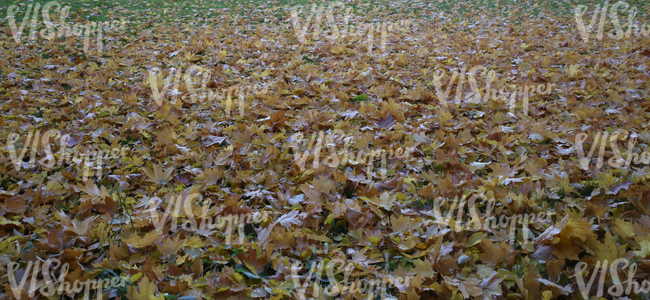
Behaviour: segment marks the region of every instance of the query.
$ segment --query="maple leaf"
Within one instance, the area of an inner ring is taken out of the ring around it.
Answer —
[[[299,217],[298,219],[298,211],[293,211],[289,213],[284,215],[277,220],[276,223],[280,223],[283,227],[287,227],[291,225],[301,225],[301,221]]]
[[[623,189],[628,190],[629,188],[633,183],[634,182],[629,181],[627,182],[623,182],[616,186],[611,188],[611,190],[607,192],[607,194],[614,195],[618,194],[619,191]]]
[[[272,117],[266,122],[269,127],[270,127],[272,131],[274,131],[278,129],[283,126],[284,126],[285,122],[289,120],[288,118],[285,118],[285,115],[286,111],[282,110],[281,111],[273,112],[270,117]]]
[[[167,256],[170,255],[175,255],[182,247],[184,243],[184,241],[179,241],[180,235],[176,235],[173,239],[165,239],[162,241],[162,245],[157,245],[158,250],[159,248],[160,253]]]
[[[63,250],[65,238],[65,231],[63,227],[53,230],[48,231],[44,238],[41,238],[39,243],[35,245],[38,249],[45,249],[51,252],[59,253]]]
[[[553,240],[555,236],[562,232],[562,230],[567,227],[566,226],[569,220],[569,215],[565,215],[561,221],[556,224],[549,227],[541,234],[536,238],[534,240],[537,244],[544,243],[546,244]]]
[[[98,216],[94,216],[83,221],[73,220],[71,222],[72,227],[64,226],[67,230],[74,232],[78,235],[82,236],[86,236],[90,234],[91,233],[90,229],[93,222]]]
[[[397,194],[392,194],[387,192],[383,192],[379,197],[375,196],[374,196],[370,198],[361,198],[365,201],[373,204],[383,208],[387,210],[392,210],[393,207],[397,198]]]
[[[209,147],[215,144],[220,144],[224,142],[224,141],[228,141],[228,138],[226,137],[220,137],[209,135],[207,136],[203,136],[203,142],[205,147]]]
[[[147,168],[143,169],[143,170],[148,177],[148,181],[160,184],[164,184],[168,181],[170,176],[174,169],[174,167],[170,167],[166,169],[163,169],[163,165],[159,164],[155,164],[152,169]]]
[[[578,74],[580,70],[579,71],[579,66],[574,64],[575,65],[570,65],[565,69],[569,77],[574,77]]]
[[[154,244],[164,236],[160,235],[154,230],[147,233],[142,237],[138,236],[137,234],[133,233],[127,238],[122,239],[122,241],[136,248],[143,248]]]
[[[257,256],[255,251],[248,251],[247,255],[243,253],[239,253],[238,257],[244,264],[248,269],[254,273],[254,275],[259,277],[258,273],[259,274],[263,272],[265,267],[269,264],[268,257],[263,254],[261,256]]]
[[[402,215],[398,217],[394,216],[391,217],[391,228],[396,232],[401,232],[407,230],[413,230],[420,227],[421,225],[420,223],[415,221],[408,217],[403,215]]]
[[[352,118],[353,118],[359,113],[356,111],[349,110],[344,112],[343,112],[339,114],[347,119]]]
[[[221,179],[222,174],[220,170],[216,168],[211,168],[206,170],[202,173],[196,177],[196,179],[202,181],[207,185],[215,185],[219,179]]]
[[[299,194],[301,195],[296,195],[291,197],[286,201],[291,205],[295,205],[303,202],[304,200],[305,195],[303,194]]]
[[[445,284],[457,287],[461,291],[463,298],[476,297],[480,296],[484,293],[479,286],[480,282],[477,278],[469,278],[465,280],[455,279],[446,276],[442,276]]]
[[[611,262],[617,259],[625,254],[624,249],[620,249],[615,237],[608,231],[605,235],[603,242],[598,241],[595,234],[593,235],[589,235],[590,239],[587,240],[587,243],[594,253],[594,257],[599,261],[603,261],[606,260]]]
[[[165,298],[161,292],[158,296],[155,296],[157,289],[155,283],[149,280],[148,276],[144,276],[138,284],[137,290],[135,286],[128,286],[127,295],[128,299],[137,300],[164,300]]]
[[[157,280],[162,280],[164,276],[163,277],[163,272],[165,271],[164,267],[161,265],[157,265],[154,261],[154,259],[150,257],[146,257],[145,262],[142,267],[142,273],[155,282]]]
[[[297,225],[301,224],[301,220],[298,217],[299,211],[293,211],[284,215],[274,222],[272,223],[266,228],[259,233],[258,237],[261,244],[265,244],[270,236],[275,225],[279,223],[284,227],[287,227],[291,225]]]
[[[565,287],[542,278],[537,278],[537,281],[545,285],[547,289],[550,289],[550,291],[546,291],[542,292],[544,295],[545,299],[549,299],[553,298],[553,295],[569,295],[573,292],[573,288],[569,285],[570,286]]]
[[[634,229],[634,224],[629,222],[627,222],[623,219],[615,218],[613,223],[616,226],[611,229],[614,233],[621,237],[622,240],[628,240],[636,236]]]
[[[365,184],[373,182],[371,181],[373,180],[368,180],[367,177],[361,174],[357,175],[351,175],[347,177],[347,180],[349,180],[358,184]]]
[[[514,258],[515,253],[511,246],[504,242],[503,242],[497,247],[488,239],[484,237],[481,240],[481,246],[484,250],[485,253],[479,254],[480,260],[488,265],[495,267],[497,266],[502,262],[509,266],[511,258]]]
[[[389,115],[385,118],[381,118],[376,124],[377,127],[380,128],[389,128],[393,126],[397,121],[395,120],[394,119],[392,115]]]
[[[76,191],[81,191],[86,193],[89,195],[82,195],[81,198],[82,201],[92,200],[105,197],[109,195],[109,194],[105,187],[102,186],[101,190],[92,182],[86,180],[84,185],[79,184],[75,186]]]
[[[494,299],[494,296],[500,296],[502,293],[501,287],[501,283],[505,278],[498,276],[498,272],[494,272],[490,277],[484,279],[480,282],[479,286],[483,292],[483,299],[488,300]]]
[[[578,254],[579,254],[583,251],[583,247],[587,245],[587,241],[592,241],[596,239],[596,235],[590,228],[591,225],[587,221],[569,218],[565,228],[558,234],[559,238],[559,243],[553,244],[553,253],[560,258],[565,258],[579,260]]]
[[[432,267],[434,264],[433,262],[427,259],[423,260],[413,260],[415,267],[408,272],[411,274],[416,274],[422,277],[423,278],[433,278],[436,276],[437,272],[432,269]]]
[[[307,184],[304,184],[300,186],[302,190],[309,200],[309,201],[314,203],[321,204],[325,203],[325,198],[322,193],[321,193],[317,190],[311,187]]]
[[[637,244],[638,242],[640,246],[640,250],[636,251],[634,251],[635,255],[639,256],[640,258],[644,258],[650,255],[650,240],[644,239],[643,239],[639,237],[636,238]]]
[[[493,173],[489,175],[491,175],[497,178],[501,183],[502,181],[504,185],[508,185],[512,182],[520,182],[524,179],[518,178],[513,178],[517,172],[517,168],[511,167],[507,164],[495,164],[491,166]]]

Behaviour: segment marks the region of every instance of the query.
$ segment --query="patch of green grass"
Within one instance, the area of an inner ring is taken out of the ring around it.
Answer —
[[[54,6],[49,12],[50,21],[59,21],[59,8],[69,6],[69,14],[65,22],[73,24],[82,24],[86,22],[124,21],[130,22],[123,34],[132,38],[145,30],[167,25],[172,25],[184,28],[196,27],[206,25],[220,27],[241,24],[266,24],[271,27],[278,25],[289,25],[290,13],[293,7],[299,9],[301,20],[306,21],[313,5],[329,8],[334,1],[279,0],[231,0],[219,1],[197,0],[117,0],[113,1],[99,0],[60,0],[60,6]],[[523,26],[535,26],[534,22],[535,18],[565,18],[569,24],[575,25],[574,10],[577,5],[587,5],[587,10],[583,18],[587,23],[594,14],[597,5],[602,5],[605,1],[568,1],[554,0],[525,2],[509,0],[469,1],[453,1],[447,0],[443,2],[424,0],[409,1],[375,0],[344,1],[337,13],[342,13],[341,8],[351,8],[352,17],[392,18],[397,19],[409,19],[423,27],[430,26],[444,18],[450,24],[470,24],[488,17],[497,23],[502,22]],[[19,8],[15,16],[15,23],[19,28],[29,12],[29,17],[23,29],[23,39],[29,35],[31,20],[35,21],[37,31],[44,27],[43,6],[54,1],[44,0],[22,1],[0,0],[0,26],[9,27],[9,7]],[[647,22],[647,8],[643,0],[629,0],[628,5],[636,6],[639,11],[635,19],[639,22]],[[612,3],[610,3],[605,31],[611,30],[612,24],[610,15]],[[627,13],[619,10],[620,21],[624,28],[627,23]],[[39,5],[38,14],[34,17],[34,5]],[[326,17],[322,16],[321,22],[325,22]],[[468,32],[474,30],[465,26]]]
[[[74,20],[78,18],[90,21],[101,21],[124,18],[132,21],[170,23],[191,22],[202,19],[216,18],[225,14],[235,14],[244,15],[254,9],[270,9],[271,15],[279,16],[278,12],[287,6],[307,4],[302,0],[293,1],[282,0],[278,1],[240,0],[213,1],[199,0],[176,1],[156,0],[118,0],[114,1],[84,0],[68,1],[64,0],[59,2],[61,7],[69,6],[70,18]],[[38,18],[42,23],[42,8],[48,3],[53,2],[48,0],[20,1],[13,1],[1,0],[0,5],[0,11],[5,18],[9,14],[9,6],[16,5],[19,9],[15,19],[22,22],[31,3],[30,20],[34,6],[39,5],[40,8]],[[58,6],[53,6],[48,13],[58,19]]]
[[[252,10],[268,11],[268,17],[279,17],[281,22],[285,22],[291,7],[303,5],[322,5],[328,8],[332,1],[280,0],[265,1],[261,0],[232,0],[218,1],[196,0],[175,1],[161,0],[117,0],[113,1],[99,0],[78,0],[68,1],[64,0],[58,2],[63,6],[70,6],[70,17],[93,21],[103,21],[116,18],[125,18],[132,21],[139,20],[145,22],[191,22],[201,19],[217,18],[224,14],[237,14],[245,16]],[[388,11],[395,13],[404,13],[415,19],[428,18],[432,12],[436,12],[455,15],[473,22],[473,16],[479,13],[498,13],[502,16],[520,16],[533,15],[537,16],[543,11],[556,17],[561,15],[573,16],[573,7],[580,5],[588,5],[588,14],[593,13],[597,5],[601,5],[606,1],[594,1],[590,4],[583,1],[565,1],[555,0],[522,2],[513,0],[467,1],[454,1],[446,0],[441,3],[437,1],[417,1],[364,0],[353,2],[345,2],[344,6],[352,8],[356,14],[366,14],[373,10]],[[22,21],[28,6],[39,4],[41,8],[47,3],[52,2],[47,0],[21,1],[0,0],[0,12],[6,17],[8,13],[8,7],[15,4],[23,9],[17,14],[16,19]],[[640,11],[639,17],[645,19],[646,9],[646,1],[638,0],[628,0],[627,4],[637,7]],[[57,14],[54,10],[49,14]]]

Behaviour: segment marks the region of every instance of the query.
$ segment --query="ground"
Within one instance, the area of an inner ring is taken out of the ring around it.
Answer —
[[[58,7],[47,1],[3,1],[0,40],[0,257],[0,298],[92,297],[132,299],[300,299],[307,298],[386,299],[580,299],[616,296],[619,279],[624,290],[633,282],[642,286],[650,269],[650,149],[648,75],[650,47],[647,33],[625,34],[632,6],[639,12],[631,19],[649,25],[644,0],[617,4],[622,31],[617,29],[612,3],[587,27],[603,1],[344,1],[339,3],[295,1],[61,1]],[[631,289],[620,293],[641,300],[643,291]],[[64,23],[59,22],[59,7],[70,6]],[[82,31],[65,33],[62,23]],[[101,283],[75,289],[82,282]],[[34,3],[41,5],[34,19]],[[49,14],[41,11],[49,3]]]

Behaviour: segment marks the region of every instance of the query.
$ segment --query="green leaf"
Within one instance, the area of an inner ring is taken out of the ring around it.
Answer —
[[[360,94],[362,95],[359,95],[354,98],[353,97],[353,102],[365,102],[370,100],[369,96],[365,94]]]
[[[262,279],[262,278],[254,274],[248,270],[249,269],[244,268],[242,264],[238,264],[236,267],[236,271],[243,273],[245,275],[250,278],[257,279]]]

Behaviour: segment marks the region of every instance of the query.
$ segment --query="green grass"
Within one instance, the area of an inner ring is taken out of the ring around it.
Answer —
[[[291,8],[309,3],[307,7],[303,5],[302,16],[308,13],[309,6],[316,4],[328,7],[332,1],[280,0],[227,0],[223,1],[205,0],[117,0],[113,1],[99,0],[77,0],[71,1],[61,0],[61,6],[70,6],[68,22],[79,23],[90,21],[125,20],[135,24],[144,24],[137,29],[145,29],[161,25],[199,26],[212,23],[225,24],[218,21],[225,15],[238,15],[236,20],[249,21],[253,24],[265,23],[274,24],[286,24]],[[425,21],[435,14],[450,16],[450,22],[475,22],[479,16],[486,17],[505,18],[516,24],[528,23],[527,16],[538,16],[543,13],[542,17],[558,18],[562,17],[573,18],[573,7],[581,4],[589,6],[586,15],[587,19],[593,15],[593,10],[605,1],[585,1],[557,0],[518,2],[512,0],[468,1],[446,1],[442,3],[434,0],[399,1],[381,0],[347,0],[344,5],[353,8],[353,14],[357,16],[372,15],[372,11],[381,11],[383,15],[395,15],[399,18],[406,18]],[[17,5],[21,8],[16,17],[16,23],[19,27],[24,18],[29,4],[40,4],[41,9],[49,0],[22,1],[0,0],[1,25],[7,28],[8,6]],[[629,4],[637,7],[640,11],[635,19],[639,21],[647,20],[647,6],[643,0],[629,0]],[[50,21],[58,20],[58,10],[53,8],[50,12]],[[37,24],[43,24],[42,10],[39,10]],[[621,13],[621,23],[626,23],[626,13]]]
[[[270,1],[258,0],[228,0],[224,1],[190,0],[183,1],[153,0],[125,0],[107,1],[91,0],[67,1],[63,0],[58,2],[65,6],[70,6],[71,14],[76,14],[81,17],[94,21],[123,17],[130,19],[136,19],[173,22],[195,18],[214,18],[224,14],[244,14],[248,11],[256,9],[269,9],[275,16],[284,7],[316,3],[328,6],[331,1],[281,0]],[[479,1],[446,1],[442,3],[435,1],[420,1],[398,2],[387,0],[363,0],[344,4],[357,10],[362,9],[387,9],[396,13],[402,12],[413,14],[419,19],[427,16],[423,13],[432,8],[442,12],[464,14],[471,15],[479,11],[484,12],[506,12],[511,9],[517,9],[520,13],[537,15],[544,10],[562,14],[572,14],[572,6],[582,4],[592,7],[605,1],[562,1],[558,0],[536,1],[525,3],[520,1],[506,0],[502,1],[492,0],[487,2]],[[42,0],[24,1],[1,0],[0,5],[3,15],[7,16],[7,7],[11,5],[22,5],[25,9],[28,4],[40,3],[42,5],[51,1]],[[627,3],[645,11],[646,7],[645,0],[631,0]],[[22,20],[23,14],[19,14],[17,19]]]
[[[267,6],[275,12],[286,5],[302,4],[306,1],[274,1],[270,2],[262,1],[207,1],[197,0],[181,1],[147,0],[87,1],[64,1],[58,1],[63,6],[69,6],[71,18],[80,18],[92,21],[102,21],[117,18],[125,18],[132,21],[155,22],[169,22],[188,21],[199,18],[216,18],[224,14],[244,14],[249,10]],[[1,0],[0,9],[4,18],[8,13],[8,7],[12,5],[19,5],[23,9],[16,15],[16,19],[22,21],[29,4],[40,4],[41,8],[50,1],[43,0],[27,1],[11,1]],[[39,18],[42,22],[42,17],[39,12]],[[56,14],[56,10],[49,13]]]

